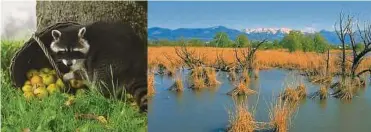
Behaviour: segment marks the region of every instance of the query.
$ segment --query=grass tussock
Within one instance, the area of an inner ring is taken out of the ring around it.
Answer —
[[[233,82],[237,80],[237,76],[235,71],[233,70],[232,70],[227,73],[228,79],[229,80]]]
[[[259,78],[259,66],[257,63],[255,67],[253,70],[253,77],[255,78]]]
[[[299,98],[301,99],[306,98],[307,94],[306,93],[306,88],[304,84],[300,84],[297,88],[296,91],[298,95]]]
[[[221,83],[217,80],[217,75],[215,70],[216,69],[212,68],[209,67],[205,69],[206,71],[207,82],[206,82],[208,86],[213,87]]]
[[[319,97],[320,101],[321,100],[327,99],[329,94],[328,91],[327,85],[321,85],[319,90],[310,95],[310,98],[313,99],[317,97]]]
[[[180,75],[178,75],[175,77],[175,81],[173,86],[171,90],[178,91],[176,92],[180,92],[184,91],[184,88],[182,79]]]
[[[248,83],[244,82],[246,81],[241,80],[232,91],[228,92],[227,94],[232,96],[247,95],[255,94],[257,92],[253,90],[249,88],[248,87]]]
[[[176,73],[177,68],[175,66],[169,65],[171,66],[167,66],[166,69],[166,75],[167,75],[171,77],[175,75]]]
[[[228,132],[252,132],[258,128],[258,126],[256,122],[252,113],[250,112],[249,111],[248,106],[243,103],[236,103],[234,114],[229,114],[229,118],[230,126],[228,129]]]
[[[306,98],[307,94],[306,93],[306,88],[304,84],[300,84],[300,85],[296,87],[298,88],[292,88],[290,87],[286,88],[280,96],[282,100],[288,100],[286,101],[296,102]]]
[[[192,71],[190,76],[193,84],[192,85],[191,87],[195,89],[199,89],[209,87],[214,87],[221,83],[217,80],[217,74],[214,68],[208,67],[195,67]]]
[[[197,89],[201,89],[206,87],[205,82],[205,76],[203,67],[196,67],[192,70],[191,75],[191,79],[193,84],[192,84],[191,88]]]
[[[352,99],[354,95],[353,90],[351,87],[346,87],[346,86],[342,88],[340,98],[342,100],[351,100]]]
[[[243,82],[248,83],[250,81],[250,77],[247,69],[245,69],[242,71],[241,78],[240,80],[245,81]]]
[[[206,86],[203,78],[199,77],[195,77],[194,79],[193,77],[193,83],[192,88],[197,89],[207,88],[206,87]]]
[[[279,100],[276,104],[271,106],[269,117],[270,117],[270,123],[273,128],[275,132],[287,132],[289,129],[291,118],[293,111],[293,109],[289,106],[291,106],[289,102],[287,101],[285,101]]]
[[[335,92],[332,95],[335,97],[345,101],[350,101],[354,96],[356,92],[360,87],[360,82],[358,80],[354,79],[347,78],[342,81],[336,83],[331,86],[331,88],[333,88]]]
[[[298,93],[294,88],[293,88],[289,87],[285,89],[283,93],[282,92],[280,96],[282,100],[292,101],[295,102],[301,99],[299,98]]]
[[[316,84],[327,84],[331,83],[332,79],[333,80],[332,76],[318,75],[314,75],[312,76],[308,76],[309,81]]]
[[[326,87],[322,86],[321,86],[319,90],[319,96],[321,100],[326,99],[327,99],[328,95],[328,89]]]

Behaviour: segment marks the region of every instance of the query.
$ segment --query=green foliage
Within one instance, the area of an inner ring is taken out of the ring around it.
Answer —
[[[357,43],[355,46],[356,51],[359,51],[357,52],[364,50],[365,47],[364,44],[361,43]]]
[[[330,49],[328,41],[319,33],[315,33],[314,36],[313,41],[314,47],[316,52],[322,53],[326,52],[329,47]]]
[[[20,47],[22,44],[23,46],[24,41],[15,41],[1,40],[1,68],[4,69],[8,69],[8,68],[10,65],[11,60],[13,57],[15,53]]]
[[[210,44],[211,45],[217,47],[229,47],[233,46],[233,43],[229,38],[228,34],[224,32],[220,32],[216,33],[216,34]]]
[[[197,39],[189,39],[191,40],[182,39],[175,41],[171,41],[164,39],[160,39],[162,40],[148,41],[148,46],[179,46],[184,44],[188,46],[196,46],[194,47],[201,46],[206,46],[204,41]]]
[[[325,53],[329,48],[333,49],[337,49],[337,47],[329,44],[327,40],[319,33],[311,34],[306,35],[299,31],[293,31],[288,34],[280,41],[279,40],[267,41],[261,45],[260,49],[276,49],[283,48],[287,49],[291,52],[297,51],[312,52]],[[227,33],[223,32],[218,32],[214,37],[212,41],[208,42],[202,41],[198,39],[192,39],[188,40],[182,39],[176,41],[162,40],[153,41],[149,41],[149,46],[178,46],[184,44],[188,46],[200,46],[221,47],[231,47],[229,48],[238,47],[248,47],[257,43],[253,41],[250,41],[246,35],[242,34],[238,35],[236,39],[233,41],[230,40]],[[358,45],[360,50],[362,47],[362,45]],[[349,47],[346,48],[349,49]]]
[[[315,48],[314,43],[312,37],[313,39],[312,35],[303,36],[305,35],[301,36],[302,50],[305,52],[311,52],[315,50]]]
[[[241,34],[239,35],[238,35],[235,41],[236,46],[239,47],[247,47],[250,43],[247,36],[245,34]]]
[[[1,74],[0,72],[1,80],[1,90],[2,94],[1,99],[2,103],[1,104],[1,130],[5,132],[21,131],[26,128],[28,128],[32,131],[41,131],[45,132],[58,131],[76,131],[78,130],[82,132],[95,131],[147,131],[147,116],[139,113],[137,108],[131,106],[129,101],[123,101],[105,98],[94,90],[81,95],[76,96],[76,99],[74,104],[70,106],[63,105],[68,98],[66,94],[59,93],[53,94],[42,100],[36,98],[26,101],[20,88],[15,88],[11,85],[11,81],[9,77],[9,72],[7,68],[14,53],[22,43],[22,41],[16,42],[1,40]],[[96,120],[88,119],[75,119],[75,113],[92,114],[106,117],[108,122],[106,125]]]
[[[296,50],[301,50],[302,48],[302,44],[301,39],[303,35],[302,34],[300,31],[296,31],[292,30],[294,31],[290,31],[290,33],[283,38],[281,42],[280,42],[283,47],[288,49],[291,52],[298,51]]]
[[[198,39],[192,39],[188,40],[188,46],[204,46],[204,42]]]
[[[305,35],[299,31],[290,31],[290,33],[283,38],[280,43],[284,46],[282,47],[289,49],[290,52],[297,51],[302,50],[300,51],[309,52],[313,52],[313,51],[321,53],[325,52],[329,47],[329,45],[327,41],[323,36],[318,33],[316,33],[313,35]]]
[[[274,40],[272,46],[273,44],[273,47],[277,49],[278,48],[283,48],[283,47],[278,40]]]

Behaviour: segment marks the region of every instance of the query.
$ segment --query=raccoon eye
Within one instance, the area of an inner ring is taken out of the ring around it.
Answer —
[[[56,54],[65,54],[67,52],[65,51],[60,51]]]

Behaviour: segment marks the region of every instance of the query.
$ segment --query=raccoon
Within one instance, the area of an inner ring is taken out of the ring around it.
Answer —
[[[97,22],[91,24],[79,26],[73,26],[57,30],[52,30],[51,35],[52,33],[53,40],[50,45],[50,48],[56,61],[61,62],[72,71],[64,75],[63,79],[68,80],[76,77],[73,72],[82,69],[86,72],[89,80],[97,80],[101,86],[100,89],[105,97],[114,97],[122,98],[124,92],[131,94],[140,108],[141,111],[147,111],[147,59],[146,40],[143,40],[138,36],[130,25],[121,23],[115,23]]]

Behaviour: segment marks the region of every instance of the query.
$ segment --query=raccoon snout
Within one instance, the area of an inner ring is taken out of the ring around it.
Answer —
[[[62,61],[65,65],[69,67],[73,65],[74,63],[73,59],[71,62],[71,60],[67,60],[63,59]]]

